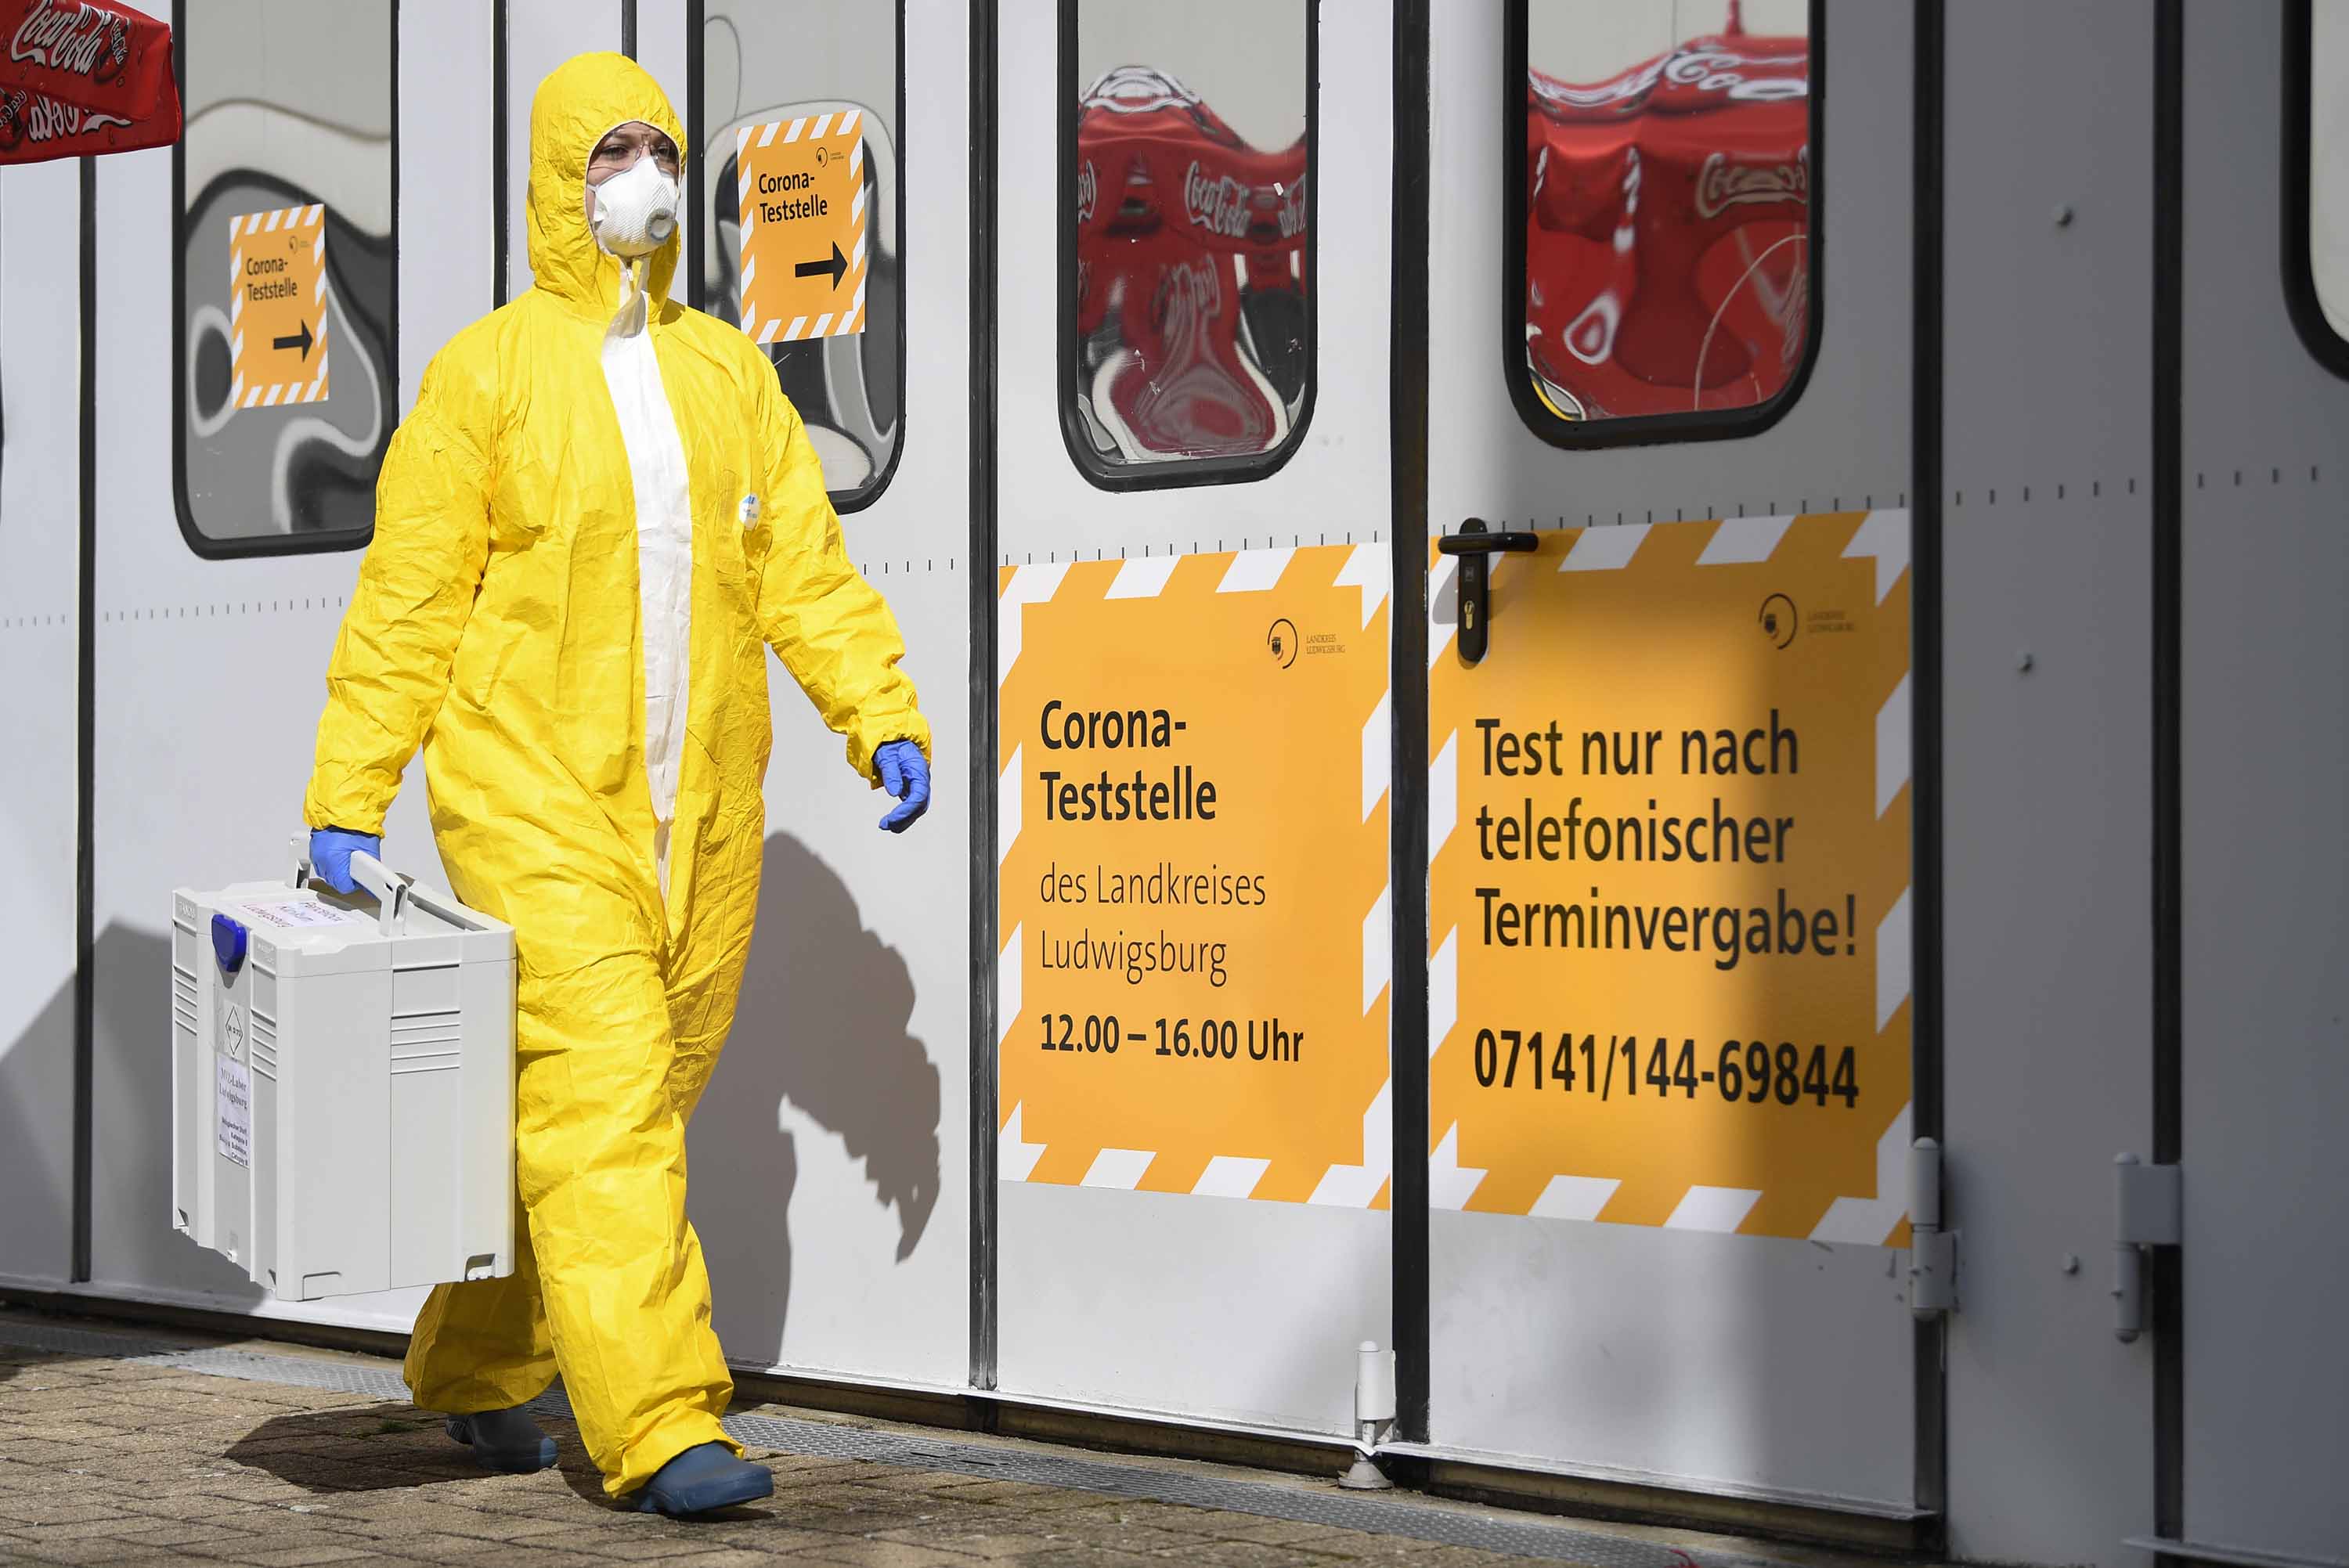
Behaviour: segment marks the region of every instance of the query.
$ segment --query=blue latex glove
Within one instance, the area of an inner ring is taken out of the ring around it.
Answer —
[[[882,830],[900,834],[926,811],[930,798],[930,779],[928,764],[916,743],[902,740],[886,743],[875,751],[874,759],[885,791],[900,801],[879,823]]]
[[[347,894],[357,891],[350,872],[350,859],[357,851],[380,859],[381,837],[349,832],[336,829],[324,829],[312,831],[310,841],[312,877],[333,890]]]

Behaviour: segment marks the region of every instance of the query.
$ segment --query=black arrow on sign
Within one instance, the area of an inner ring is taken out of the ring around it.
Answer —
[[[798,263],[795,267],[795,276],[802,277],[816,276],[830,273],[833,279],[833,287],[836,289],[840,284],[848,264],[836,242],[833,242],[830,259]]]
[[[305,363],[307,351],[315,341],[305,321],[298,323],[300,329],[297,334],[274,337],[272,346],[276,349],[298,349],[302,358]]]

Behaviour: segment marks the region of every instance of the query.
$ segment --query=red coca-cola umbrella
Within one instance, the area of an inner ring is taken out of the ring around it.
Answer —
[[[1537,393],[1569,420],[1753,406],[1775,395],[1792,377],[1806,345],[1810,264],[1809,40],[1744,34],[1733,18],[1729,30],[1695,38],[1599,83],[1572,84],[1529,70],[1526,105],[1526,359]]]
[[[0,36],[8,45],[0,60],[0,162],[22,162],[116,152],[169,144],[181,133],[181,111],[172,68],[172,39],[170,26],[114,0],[0,0]]]
[[[1097,81],[1081,101],[1077,135],[1077,332],[1081,342],[1079,397],[1105,455],[1130,462],[1175,457],[1230,457],[1271,450],[1286,438],[1303,391],[1307,146],[1266,152],[1247,145],[1195,95],[1162,71],[1123,67]]]

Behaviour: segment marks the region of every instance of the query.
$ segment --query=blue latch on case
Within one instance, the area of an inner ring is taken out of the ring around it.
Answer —
[[[233,979],[246,958],[249,934],[247,926],[217,912],[212,917],[212,936],[215,955],[224,976]]]

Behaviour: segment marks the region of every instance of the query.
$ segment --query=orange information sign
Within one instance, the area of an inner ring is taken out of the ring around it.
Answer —
[[[862,111],[851,108],[742,128],[738,134],[737,170],[740,221],[740,328],[761,345],[863,333],[865,327],[867,198],[864,180]]]
[[[325,401],[328,392],[326,234],[322,205],[315,204],[230,216],[232,386],[229,403],[236,410]]]
[[[1007,568],[1000,582],[999,1057],[1001,1179],[1362,1207],[1386,1203],[1392,1139],[1388,1088],[1388,547],[1381,543]]]
[[[1545,532],[1537,554],[1495,557],[1488,655],[1471,669],[1451,653],[1450,562],[1437,566],[1431,644],[1431,1202],[1451,1209],[1875,1244],[1904,1244],[1910,1091],[1908,515],[1899,511]]]

